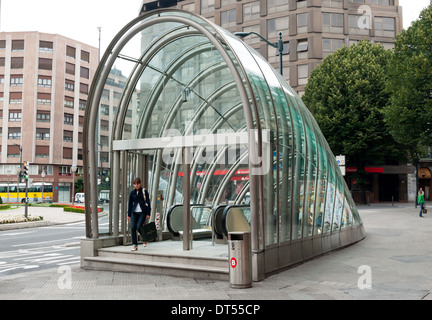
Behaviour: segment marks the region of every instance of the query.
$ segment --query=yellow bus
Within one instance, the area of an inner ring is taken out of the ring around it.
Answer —
[[[17,196],[17,183],[9,183],[9,191],[7,183],[0,183],[0,196],[4,204],[7,203],[9,198],[9,203],[15,203],[19,202],[24,203],[25,201],[25,183],[20,183],[19,188],[18,199]],[[29,203],[42,203],[42,183],[33,183],[29,186],[28,193]],[[53,200],[53,190],[52,183],[43,183],[43,191],[44,202],[48,202]]]

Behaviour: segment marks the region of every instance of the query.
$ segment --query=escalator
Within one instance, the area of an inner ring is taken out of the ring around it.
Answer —
[[[191,205],[192,227],[193,239],[213,238],[225,243],[229,232],[250,231],[250,205],[223,205],[213,208],[211,206],[199,205]],[[174,205],[169,209],[167,216],[167,227],[174,240],[182,240],[183,231],[183,205]]]

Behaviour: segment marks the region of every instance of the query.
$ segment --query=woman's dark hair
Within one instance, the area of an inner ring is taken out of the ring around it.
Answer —
[[[134,186],[136,184],[141,184],[141,179],[140,178],[136,178],[133,182]]]

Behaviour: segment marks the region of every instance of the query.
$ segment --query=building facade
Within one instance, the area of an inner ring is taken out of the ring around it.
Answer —
[[[59,202],[71,202],[73,176],[71,172],[72,165],[77,165],[77,175],[82,174],[82,129],[89,88],[98,64],[98,48],[59,35],[35,32],[1,32],[0,38],[0,183],[4,187],[8,183],[18,183],[18,174],[21,163],[27,160],[30,164],[30,176],[35,186],[43,182],[46,192],[44,199]],[[40,200],[29,195],[31,202]]]
[[[227,30],[231,32],[256,32],[273,43],[277,42],[281,31],[284,43],[283,66],[283,76],[301,97],[311,72],[324,58],[344,45],[348,46],[358,41],[366,38],[375,43],[382,43],[385,48],[392,48],[395,36],[402,31],[402,10],[399,4],[399,0],[222,0],[182,0],[178,1],[168,0],[143,0],[141,12],[151,11],[156,8],[172,6],[199,14]],[[252,35],[243,39],[246,43],[256,49],[277,69],[279,68],[278,50],[263,41],[257,36]]]

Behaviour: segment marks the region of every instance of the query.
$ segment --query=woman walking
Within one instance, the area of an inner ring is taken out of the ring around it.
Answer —
[[[130,192],[128,208],[128,216],[127,220],[131,222],[131,230],[132,242],[133,246],[131,251],[136,251],[138,248],[137,232],[142,225],[150,218],[151,210],[149,195],[148,191],[141,187],[141,178],[136,178],[133,183],[135,188]],[[144,241],[144,247],[148,244]]]

